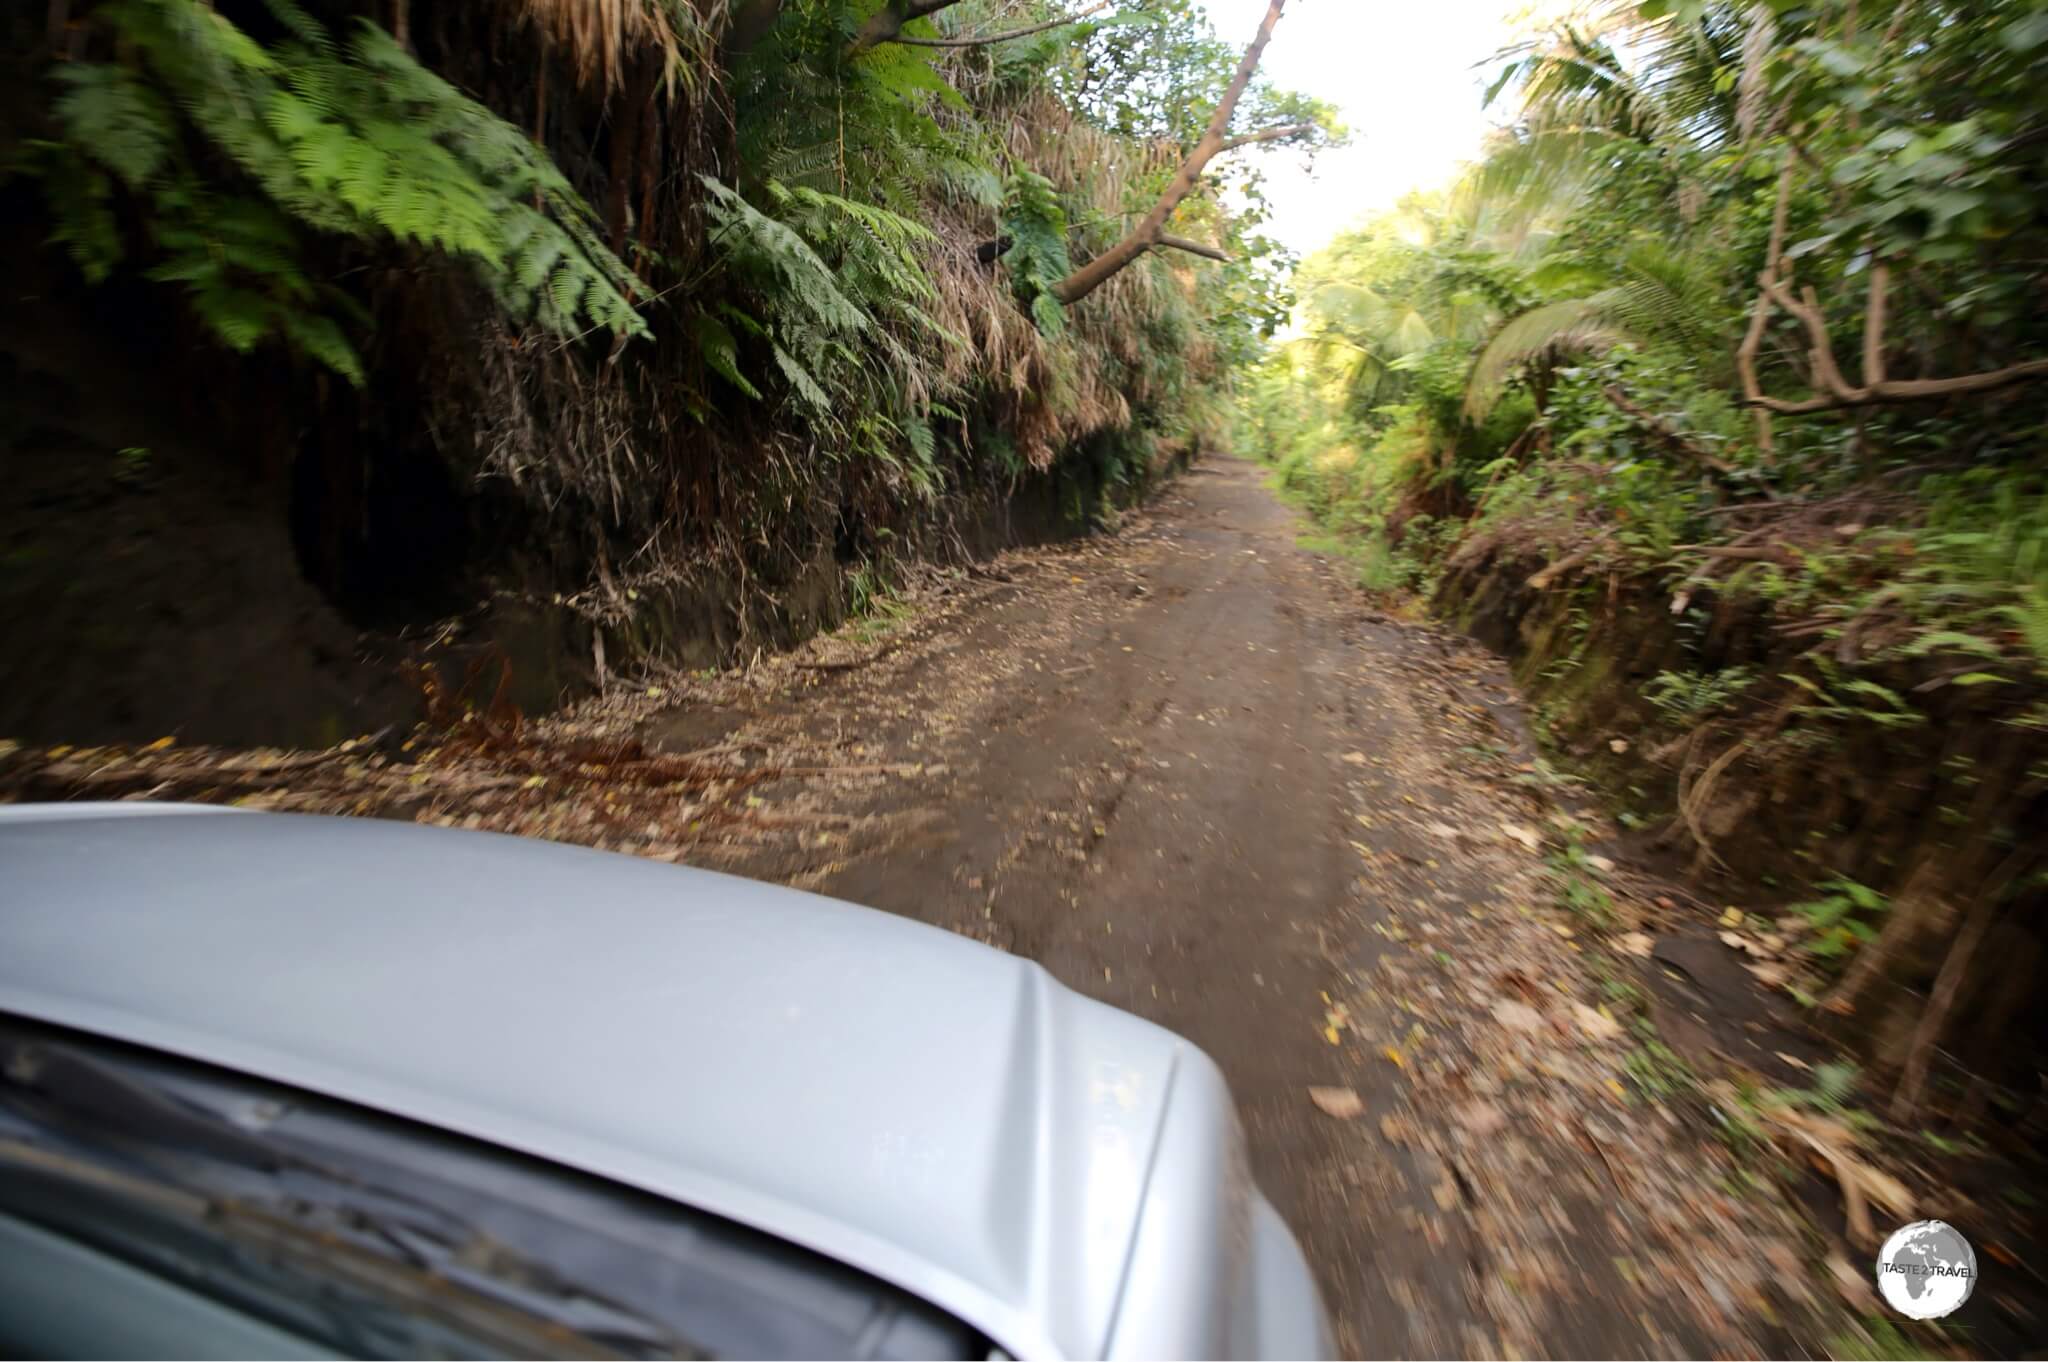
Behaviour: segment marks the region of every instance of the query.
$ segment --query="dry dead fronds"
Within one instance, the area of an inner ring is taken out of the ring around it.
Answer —
[[[515,0],[521,21],[532,24],[545,40],[563,48],[585,86],[599,86],[608,94],[622,85],[630,60],[640,51],[651,50],[659,55],[663,90],[672,95],[679,84],[693,93],[706,83],[715,50],[716,28],[723,21],[725,6],[717,0]]]

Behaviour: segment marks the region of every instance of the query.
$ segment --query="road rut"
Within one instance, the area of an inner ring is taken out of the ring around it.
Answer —
[[[1249,465],[1226,459],[1196,468],[1118,536],[1010,556],[869,649],[834,639],[729,713],[722,738],[821,751],[869,779],[790,793],[783,817],[824,830],[734,847],[724,866],[916,917],[1038,960],[1069,987],[1179,1030],[1219,1061],[1243,1110],[1256,1177],[1302,1239],[1321,1280],[1345,1354],[1610,1356],[1744,1354],[1802,1346],[1776,1325],[1804,1288],[1795,1232],[1777,1209],[1737,1201],[1713,1149],[1622,1082],[1629,1038],[1590,978],[1583,927],[1555,909],[1536,846],[1555,810],[1532,780],[1511,683],[1498,662],[1466,643],[1373,610],[1332,562],[1296,545],[1302,526]],[[1311,1103],[1310,1087],[1352,1088],[1364,1115],[1338,1120]]]

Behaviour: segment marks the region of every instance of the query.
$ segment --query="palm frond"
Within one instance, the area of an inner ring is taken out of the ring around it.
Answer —
[[[1612,319],[1613,297],[1601,294],[1586,298],[1568,299],[1534,308],[1504,323],[1474,360],[1466,385],[1465,414],[1473,422],[1483,421],[1491,411],[1516,368],[1533,363],[1554,362],[1566,356],[1601,350],[1632,337]]]

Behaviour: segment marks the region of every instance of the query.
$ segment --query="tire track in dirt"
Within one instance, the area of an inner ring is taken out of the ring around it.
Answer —
[[[1119,537],[1013,556],[998,570],[1014,579],[873,665],[809,678],[756,706],[754,727],[779,747],[835,752],[834,760],[915,764],[916,775],[789,792],[791,801],[836,810],[852,833],[740,848],[723,866],[919,918],[1034,958],[1070,987],[1173,1027],[1222,1065],[1243,1113],[1255,1175],[1304,1241],[1348,1355],[1635,1356],[1767,1351],[1763,1310],[1799,1306],[1793,1230],[1772,1208],[1736,1203],[1717,1185],[1725,1171],[1663,1108],[1630,1104],[1620,1081],[1622,1046],[1596,1012],[1574,928],[1551,910],[1531,829],[1546,809],[1470,752],[1513,747],[1513,695],[1500,665],[1466,645],[1374,613],[1328,563],[1294,544],[1299,525],[1246,464],[1226,460],[1196,469]],[[1351,1086],[1367,1113],[1351,1123],[1323,1115],[1306,1098],[1310,1085]]]

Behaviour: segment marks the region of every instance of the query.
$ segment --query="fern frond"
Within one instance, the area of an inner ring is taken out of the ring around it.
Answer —
[[[166,162],[174,132],[172,113],[164,101],[125,67],[115,64],[76,63],[60,68],[55,75],[67,88],[55,107],[68,139],[121,178],[132,191],[142,189]]]

